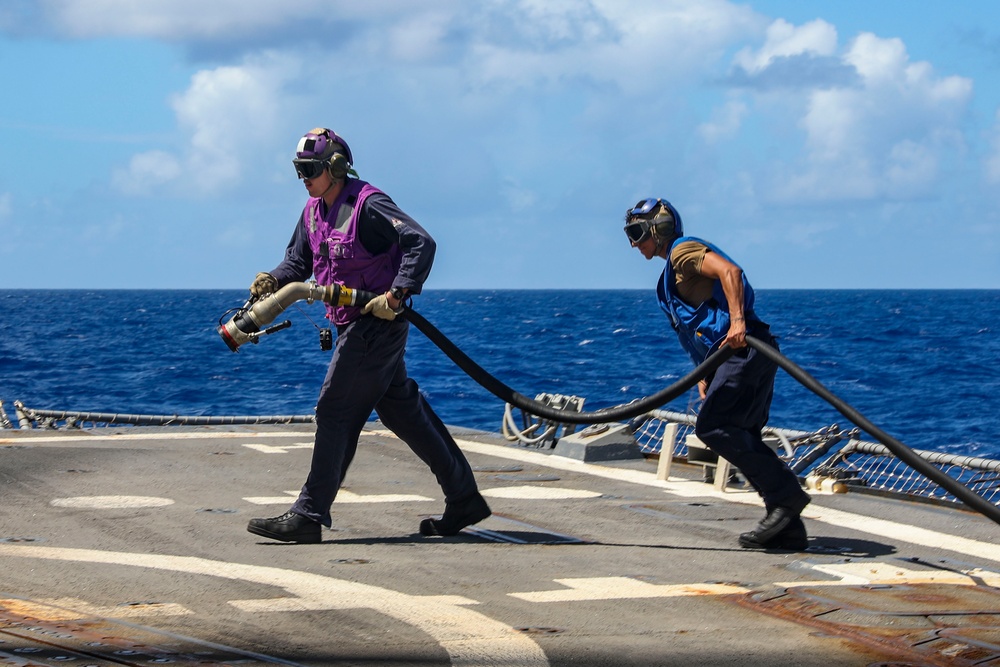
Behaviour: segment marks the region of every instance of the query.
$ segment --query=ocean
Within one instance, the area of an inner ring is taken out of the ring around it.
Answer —
[[[293,326],[231,353],[215,330],[248,295],[243,290],[0,290],[0,396],[12,422],[15,399],[32,408],[141,414],[216,415],[310,415],[331,354],[320,349],[318,329],[324,325],[322,305],[298,302],[282,314]],[[1000,459],[1000,338],[1000,290],[758,290],[757,309],[778,336],[782,353],[888,433],[913,448]],[[650,290],[429,290],[414,299],[412,306],[488,371],[522,394],[554,393],[584,397],[587,410],[623,404],[671,385],[692,369]],[[505,405],[471,380],[413,327],[406,356],[409,371],[445,423],[499,432]],[[813,430],[835,423],[848,428],[845,418],[780,370],[769,424],[790,429]],[[679,411],[691,410],[695,396],[689,394],[664,407]]]

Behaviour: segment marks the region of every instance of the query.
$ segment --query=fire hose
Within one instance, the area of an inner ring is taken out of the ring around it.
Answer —
[[[629,419],[659,408],[687,392],[702,379],[710,375],[736,351],[727,346],[716,351],[684,377],[656,393],[625,404],[587,412],[573,412],[560,410],[529,398],[517,392],[481,367],[408,304],[404,304],[401,315],[410,322],[471,378],[496,397],[526,412],[545,418],[565,423],[582,424],[601,424]],[[748,345],[770,359],[806,388],[827,402],[850,421],[870,434],[899,459],[956,497],[972,509],[1000,524],[1000,509],[974,491],[923,459],[910,448],[875,425],[854,408],[831,392],[817,380],[774,348],[751,336],[746,336]],[[292,283],[260,299],[250,298],[225,325],[220,322],[218,333],[234,353],[246,342],[257,343],[260,337],[290,326],[287,322],[265,329],[286,307],[299,300],[318,301],[334,305],[362,306],[379,295],[338,285],[322,286],[313,283]]]

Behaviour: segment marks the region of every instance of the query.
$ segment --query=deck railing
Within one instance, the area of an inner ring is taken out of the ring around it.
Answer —
[[[843,430],[836,424],[812,432],[773,428],[765,429],[764,434],[783,444],[775,449],[809,488],[817,489],[860,491],[950,503],[959,503],[958,499],[892,455],[884,445],[859,439],[859,429]],[[1000,506],[1000,461],[925,450],[913,450],[922,458],[971,489],[991,503]],[[633,421],[634,435],[641,450],[649,455],[661,451],[663,435],[674,430],[666,428],[671,423],[679,425],[673,451],[674,460],[689,460],[687,436],[692,434],[696,416],[670,411],[657,410]]]
[[[768,427],[763,434],[775,445],[775,449],[809,489],[877,493],[943,503],[959,503],[958,499],[895,457],[881,444],[860,440],[858,428],[846,430],[835,424],[811,432]],[[313,415],[198,416],[116,414],[32,409],[15,400],[17,428],[70,429],[93,425],[219,425],[308,423],[314,421]],[[661,452],[665,434],[673,434],[673,461],[694,462],[688,446],[688,436],[693,434],[695,415],[671,411],[656,410],[631,421],[630,427],[641,451],[648,456]],[[1000,461],[924,450],[913,450],[922,458],[971,489],[992,504],[1000,506]],[[9,419],[0,400],[0,429],[16,428]],[[698,452],[697,461],[710,473],[711,459],[706,460],[704,450]],[[553,438],[542,444],[552,447],[558,439]]]

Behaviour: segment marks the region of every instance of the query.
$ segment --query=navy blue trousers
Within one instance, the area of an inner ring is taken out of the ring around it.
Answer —
[[[795,475],[770,447],[763,442],[761,432],[768,420],[777,368],[776,364],[750,347],[740,349],[709,378],[709,386],[695,425],[695,435],[717,454],[738,468],[763,499],[767,507],[799,505],[805,495]],[[777,349],[775,340],[768,334],[758,337]]]
[[[292,510],[330,527],[332,523],[330,509],[355,454],[362,429],[374,409],[385,426],[395,433],[431,469],[444,493],[446,502],[459,501],[478,492],[476,482],[468,461],[441,421],[421,395],[416,382],[407,376],[404,356],[409,324],[401,319],[390,321],[366,315],[338,329],[337,343],[316,406],[316,435],[309,475]]]

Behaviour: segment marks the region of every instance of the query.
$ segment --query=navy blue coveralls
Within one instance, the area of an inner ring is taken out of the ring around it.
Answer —
[[[385,426],[397,435],[433,472],[449,504],[478,494],[474,474],[463,452],[421,394],[416,382],[408,376],[403,358],[410,324],[403,319],[386,320],[367,314],[337,328],[337,342],[316,406],[317,428],[310,472],[291,511],[330,527],[332,523],[330,509],[355,454],[362,429],[374,409]],[[403,250],[402,264],[393,285],[419,293],[433,263],[434,243],[428,233],[382,193],[365,198],[358,213],[358,240],[372,255],[389,251],[397,243]],[[271,272],[280,285],[308,279],[314,272],[313,256],[304,219],[300,217],[281,264]]]
[[[795,507],[801,505],[805,494],[791,470],[763,440],[761,432],[768,420],[777,368],[775,363],[748,345],[739,349],[707,379],[708,389],[696,421],[695,435],[717,454],[738,468],[763,499],[768,510],[776,506]],[[667,251],[668,262],[657,288],[658,301],[668,317],[682,345],[697,366],[719,347],[729,328],[728,301],[718,279],[713,287],[713,297],[701,304],[691,305],[682,300],[676,289],[676,276]],[[744,310],[748,334],[778,349],[769,326],[754,313],[754,291],[743,274]],[[671,249],[681,242],[696,241],[732,263],[730,258],[712,244],[692,237],[682,237],[673,242]]]

